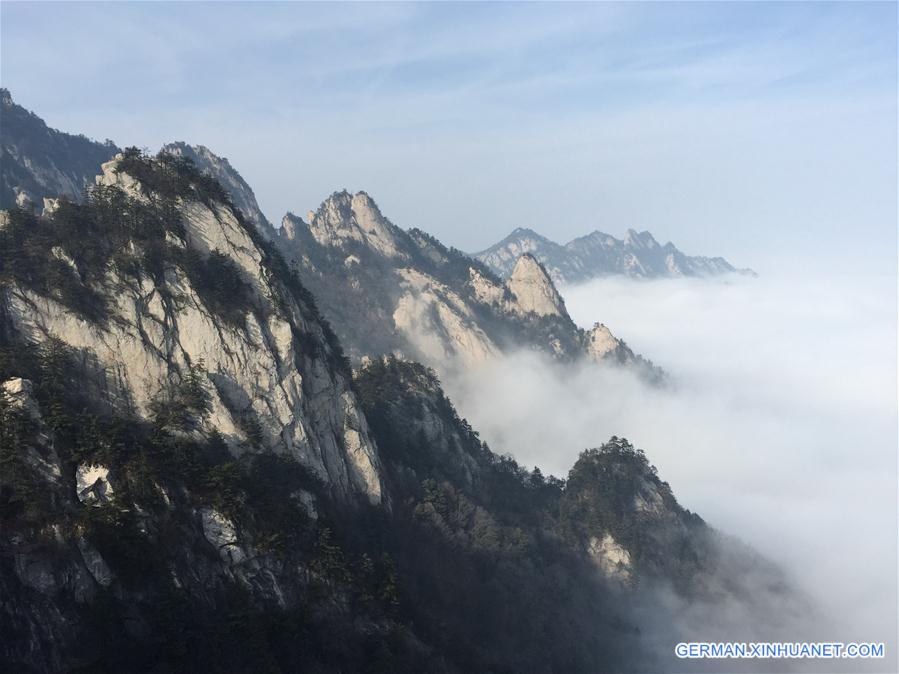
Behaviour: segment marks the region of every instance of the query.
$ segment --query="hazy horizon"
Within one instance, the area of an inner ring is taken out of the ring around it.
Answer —
[[[390,219],[403,228],[419,227],[468,252],[484,249],[521,225],[561,242],[597,229],[620,237],[628,228],[651,231],[662,242],[671,240],[688,254],[719,255],[764,273],[790,268],[820,271],[843,267],[894,274],[896,246],[896,5],[891,3],[765,4],[316,4],[228,3],[209,12],[204,4],[2,3],[2,83],[17,101],[60,130],[155,150],[171,140],[202,144],[228,159],[253,188],[265,214],[276,224],[287,210],[303,215],[336,189],[367,190]]]

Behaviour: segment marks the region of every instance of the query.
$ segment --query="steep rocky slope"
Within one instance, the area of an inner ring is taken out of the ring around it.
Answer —
[[[520,256],[510,279],[504,283],[484,266],[417,229],[404,231],[384,217],[372,199],[363,192],[352,194],[345,191],[334,194],[304,220],[292,214],[285,215],[281,229],[281,249],[294,262],[305,284],[312,290],[344,344],[355,358],[368,354],[402,353],[438,368],[475,365],[501,353],[521,348],[541,350],[566,361],[582,358],[619,363],[635,368],[641,375],[656,381],[663,377],[660,370],[631,351],[626,344],[598,325],[591,331],[580,330],[569,317],[563,301],[543,266],[531,255]],[[594,347],[601,331],[604,348]]]
[[[193,146],[183,142],[166,144],[161,150],[174,155],[189,158],[198,169],[210,175],[224,187],[230,195],[233,205],[239,209],[247,220],[256,227],[259,232],[269,240],[274,236],[274,229],[261,210],[257,202],[253,191],[240,174],[235,170],[227,159],[216,155],[206,147],[201,145]]]
[[[179,405],[177,390],[194,374],[212,389],[206,423],[235,447],[253,435],[254,444],[293,455],[346,496],[363,492],[376,501],[380,499],[377,459],[348,381],[338,342],[319,318],[312,299],[285,267],[282,259],[231,206],[225,191],[183,159],[168,154],[152,161],[130,151],[105,164],[87,203],[58,202],[41,218],[16,209],[6,217],[2,231],[3,304],[6,319],[14,332],[31,341],[59,340],[77,351],[94,372],[96,386],[113,391],[122,406],[145,418],[161,405]]]
[[[645,278],[660,277],[707,276],[729,273],[754,274],[751,270],[734,268],[724,257],[687,256],[670,242],[660,245],[650,233],[628,230],[623,240],[596,231],[561,245],[529,229],[518,228],[500,242],[473,255],[503,279],[509,277],[518,258],[525,253],[533,254],[546,268],[555,283],[578,283],[600,276],[616,274]]]
[[[31,202],[38,208],[42,208],[43,198],[65,195],[71,198],[79,197],[86,186],[91,184],[101,165],[119,151],[110,141],[99,143],[82,136],[71,135],[50,128],[38,117],[15,103],[7,89],[0,89],[0,209],[8,209],[19,203]]]

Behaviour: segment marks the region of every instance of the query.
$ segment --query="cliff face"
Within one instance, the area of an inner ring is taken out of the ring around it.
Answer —
[[[233,205],[240,210],[244,217],[267,239],[271,239],[275,234],[274,229],[259,207],[252,189],[226,158],[219,157],[206,147],[201,145],[193,146],[183,142],[166,144],[161,150],[168,153],[189,158],[199,170],[210,175],[224,187],[231,197]]]
[[[50,128],[38,117],[15,103],[7,89],[0,89],[0,185],[0,209],[8,209],[16,205],[32,204],[40,210],[45,197],[53,198],[63,195],[73,198],[81,197],[85,187],[91,185],[102,164],[119,151],[110,141],[99,143],[82,136],[71,135]]]
[[[376,503],[381,497],[377,456],[347,380],[348,370],[333,366],[340,361],[339,346],[317,317],[315,307],[290,286],[298,286],[276,254],[230,206],[224,194],[202,193],[200,173],[189,173],[174,156],[161,161],[122,155],[104,165],[94,197],[85,205],[65,204],[42,220],[17,211],[2,231],[5,245],[3,302],[12,332],[38,344],[54,339],[74,349],[94,369],[97,387],[113,391],[120,404],[142,418],[150,417],[153,407],[202,363],[201,384],[210,397],[210,410],[204,425],[219,432],[233,448],[247,442],[251,427],[256,445],[294,456],[346,498],[361,493]],[[77,227],[92,228],[104,219],[116,228],[87,239],[78,236]]]
[[[529,254],[524,254],[518,259],[507,283],[509,289],[515,297],[514,310],[524,314],[533,313],[539,316],[550,316],[567,317],[564,302],[552,282],[546,271],[534,257]]]

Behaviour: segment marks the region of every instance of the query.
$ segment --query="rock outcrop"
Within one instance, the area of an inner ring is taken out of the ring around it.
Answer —
[[[550,316],[567,317],[563,299],[557,291],[545,269],[531,254],[527,253],[518,258],[508,281],[506,285],[516,298],[513,304],[516,311],[523,313],[533,313],[539,316]]]
[[[197,168],[213,177],[227,190],[231,197],[234,206],[238,208],[249,222],[253,224],[262,235],[268,239],[274,238],[274,228],[262,212],[251,188],[227,159],[216,155],[207,147],[200,145],[193,146],[183,142],[176,142],[164,145],[162,150],[177,156],[189,158]]]
[[[171,169],[157,160],[120,156],[104,165],[97,182],[105,209],[121,203],[119,217],[127,220],[127,213],[166,208],[167,230],[156,240],[142,240],[122,231],[120,249],[101,262],[90,248],[101,244],[75,240],[50,246],[68,274],[93,277],[73,299],[96,298],[96,312],[76,312],[66,300],[67,287],[49,292],[27,275],[15,276],[2,288],[9,322],[15,332],[32,341],[59,340],[93,364],[97,387],[114,390],[122,403],[143,418],[150,418],[156,405],[195,371],[200,372],[202,389],[211,397],[205,427],[218,431],[236,451],[248,444],[250,427],[255,445],[294,456],[347,500],[360,493],[375,503],[381,500],[378,458],[346,375],[332,365],[340,360],[339,347],[319,321],[316,308],[290,288],[297,284],[272,249],[240,215],[213,197],[200,198],[186,176],[182,195],[165,205],[153,177]],[[74,215],[71,206],[48,215],[47,228]],[[217,289],[225,277],[231,279],[223,297]],[[143,268],[152,253],[155,270]],[[19,227],[42,227],[39,220]]]
[[[344,190],[336,193],[327,199],[311,217],[308,226],[313,237],[320,245],[340,248],[358,244],[388,258],[407,258],[408,256],[402,249],[405,242],[402,231],[384,218],[374,201],[364,192],[350,193]]]

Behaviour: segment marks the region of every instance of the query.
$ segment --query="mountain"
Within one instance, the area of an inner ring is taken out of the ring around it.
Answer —
[[[352,357],[389,353],[403,354],[441,369],[479,364],[498,354],[518,349],[535,349],[567,362],[583,358],[627,366],[649,380],[662,381],[664,374],[598,323],[590,332],[575,325],[545,268],[531,255],[522,255],[516,260],[510,278],[504,282],[483,265],[418,229],[405,231],[386,219],[368,193],[336,192],[305,220],[289,212],[281,223],[279,246],[287,258],[293,261],[298,274],[313,293]]]
[[[648,231],[639,232],[629,229],[623,241],[598,231],[561,245],[529,229],[518,228],[503,240],[487,249],[473,255],[501,277],[509,277],[517,258],[526,253],[532,254],[544,265],[555,282],[563,284],[578,283],[600,276],[618,274],[644,278],[665,277],[701,277],[728,273],[755,274],[751,270],[735,268],[722,257],[687,256],[669,242],[661,246]]]
[[[539,262],[524,255],[506,283],[421,232],[400,230],[387,221],[366,194],[337,193],[304,223],[286,219],[279,244],[263,235],[222,184],[183,152],[148,156],[130,148],[103,164],[94,186],[78,201],[52,199],[40,213],[19,207],[0,212],[0,609],[0,670],[21,672],[160,671],[470,672],[475,671],[619,672],[665,671],[673,668],[671,643],[730,636],[759,642],[787,633],[780,622],[813,613],[778,569],[681,506],[643,453],[619,437],[583,452],[564,481],[529,470],[488,447],[448,400],[433,369],[396,355],[357,358],[355,370],[306,279],[320,284],[333,311],[343,293],[364,327],[379,326],[377,310],[399,312],[399,322],[454,328],[454,336],[503,334],[568,358],[585,357],[587,348],[621,359],[620,345],[599,325],[588,344],[570,326],[564,304]],[[397,335],[357,335],[349,312],[341,318],[358,345],[379,339],[397,345]],[[289,243],[299,258],[291,265],[280,250]],[[353,294],[354,284],[373,283],[375,292]],[[326,276],[329,263],[354,274]]]
[[[45,197],[55,198],[63,195],[72,198],[80,197],[85,187],[93,183],[94,176],[100,171],[100,165],[120,151],[112,142],[98,143],[80,135],[72,135],[49,128],[40,118],[15,103],[8,89],[0,89],[0,209],[8,209],[18,204],[22,205],[29,202],[41,207]]]
[[[589,359],[631,368],[646,380],[660,382],[665,378],[662,370],[634,352],[602,324],[585,331],[574,324],[544,267],[525,255],[512,278],[504,283],[483,265],[417,229],[404,231],[383,216],[372,198],[365,193],[336,192],[307,217],[309,222],[288,212],[276,231],[260,210],[252,189],[227,159],[219,157],[206,147],[179,142],[166,145],[161,151],[166,156],[185,159],[225,189],[231,203],[266,241],[271,241],[292,264],[294,271],[312,292],[352,359],[357,362],[365,355],[392,353],[407,355],[441,369],[475,364],[507,351],[523,348],[541,350],[561,360]],[[43,128],[55,141],[46,147],[46,165],[69,164],[66,142],[90,143],[86,139],[48,130],[38,117],[10,103],[16,115],[30,121],[28,125],[12,125],[4,133],[10,147],[32,147],[25,139],[35,134],[34,128]],[[10,175],[11,193],[21,191],[20,184],[38,184],[44,175],[35,154],[23,154],[21,172]],[[33,198],[79,197],[77,191],[48,181]],[[86,160],[81,165],[80,183],[97,173],[106,153],[95,166]],[[87,155],[92,157],[99,146],[114,152],[114,145],[92,146]]]

